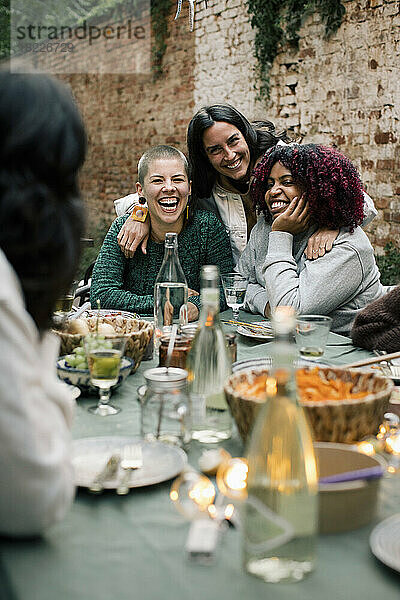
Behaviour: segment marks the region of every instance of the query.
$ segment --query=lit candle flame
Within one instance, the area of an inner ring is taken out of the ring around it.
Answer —
[[[375,454],[375,449],[372,443],[365,441],[364,441],[357,443],[359,451],[367,455],[371,456]]]
[[[391,454],[400,455],[400,434],[399,434],[388,437],[387,436],[385,443],[386,445],[385,450]]]
[[[241,499],[246,497],[247,489],[247,484],[248,466],[247,461],[243,458],[234,458],[223,463],[219,468],[217,472],[217,485],[222,494],[230,498],[237,499]]]

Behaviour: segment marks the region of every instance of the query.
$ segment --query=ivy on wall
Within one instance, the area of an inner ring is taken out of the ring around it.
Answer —
[[[168,35],[168,19],[171,7],[171,0],[151,0],[151,17],[153,37],[152,56],[152,64],[154,79],[158,78],[162,73],[162,62],[166,49],[166,39]]]
[[[345,13],[345,8],[341,0],[246,0],[252,28],[255,29],[255,56],[258,62],[258,73],[260,81],[259,95],[269,97],[270,85],[269,74],[274,60],[280,49],[286,45],[294,49],[298,49],[300,37],[298,33],[305,18],[316,11],[320,14],[325,27],[325,36],[328,37],[340,27]]]
[[[10,52],[10,36],[9,32],[10,26],[10,0],[0,0],[0,60],[9,56]]]

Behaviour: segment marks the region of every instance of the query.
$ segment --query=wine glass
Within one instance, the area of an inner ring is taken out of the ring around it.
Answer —
[[[227,274],[222,274],[221,277],[227,304],[232,310],[233,314],[233,318],[237,320],[239,317],[239,309],[244,306],[247,283],[247,279],[239,274],[237,273],[229,273]]]
[[[110,394],[110,388],[117,383],[119,376],[120,368],[126,340],[124,337],[113,337],[107,338],[92,333],[84,338],[84,344],[90,375],[91,384],[99,388],[99,401],[97,405],[89,407],[88,410],[94,414],[102,416],[107,416],[117,414],[121,410],[119,407],[109,404]]]

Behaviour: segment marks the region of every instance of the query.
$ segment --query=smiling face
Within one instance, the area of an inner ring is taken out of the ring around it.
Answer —
[[[300,198],[304,191],[300,185],[294,182],[291,172],[284,166],[280,162],[276,162],[273,166],[270,173],[267,184],[267,190],[265,195],[265,199],[268,209],[272,216],[273,221],[280,214],[286,210],[289,204],[295,197]]]
[[[136,186],[139,196],[144,196],[147,200],[152,226],[175,225],[182,225],[183,221],[183,214],[187,204],[190,191],[190,183],[183,162],[178,158],[165,158],[152,160],[149,164],[147,173],[144,178],[143,185],[137,182]],[[173,228],[170,230],[174,231],[177,229]]]
[[[216,122],[205,130],[203,134],[203,143],[206,154],[211,164],[216,171],[222,175],[235,180],[247,179],[250,163],[250,153],[249,148],[245,139],[241,132],[233,124],[222,121]]]

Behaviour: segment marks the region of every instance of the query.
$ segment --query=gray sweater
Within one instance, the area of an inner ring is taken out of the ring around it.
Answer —
[[[328,315],[333,319],[331,331],[348,336],[355,317],[362,308],[388,291],[380,282],[380,274],[375,261],[373,249],[364,231],[358,226],[352,234],[346,229],[341,229],[330,252],[313,261],[306,259],[304,252],[309,238],[315,230],[314,228],[295,236],[287,232],[271,231],[271,225],[267,224],[263,215],[261,215],[251,233],[249,242],[236,267],[249,280],[244,307],[252,312],[263,314],[268,301],[272,310],[279,305],[289,305],[294,307],[299,314],[317,314]]]

